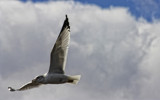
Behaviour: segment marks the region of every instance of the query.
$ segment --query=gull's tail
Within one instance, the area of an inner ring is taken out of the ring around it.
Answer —
[[[81,77],[81,75],[76,75],[74,76],[68,76],[68,83],[77,84],[79,81]]]

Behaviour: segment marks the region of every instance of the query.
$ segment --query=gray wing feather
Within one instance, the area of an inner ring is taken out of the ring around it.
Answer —
[[[27,84],[18,89],[13,89],[12,87],[8,87],[8,90],[13,91],[21,91],[33,88],[38,87],[42,84],[37,83],[33,83],[31,82]]]
[[[53,48],[50,56],[50,64],[49,73],[59,73],[64,74],[65,67],[67,58],[68,50],[69,43],[70,39],[70,28],[67,16],[66,15],[66,20],[64,22],[63,26],[59,35]]]

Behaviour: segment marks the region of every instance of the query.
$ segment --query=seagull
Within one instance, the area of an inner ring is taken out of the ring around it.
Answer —
[[[70,28],[68,18],[66,14],[66,18],[64,22],[61,30],[54,46],[51,52],[50,57],[50,65],[48,73],[44,74],[45,75],[40,75],[35,78],[30,82],[18,89],[15,89],[11,87],[8,87],[8,90],[12,92],[15,91],[21,91],[33,88],[38,87],[41,85],[50,84],[59,84],[68,83],[77,84],[80,79],[81,75],[75,75],[73,76],[65,75],[65,72],[64,74],[67,59],[68,49],[69,44],[70,40]]]

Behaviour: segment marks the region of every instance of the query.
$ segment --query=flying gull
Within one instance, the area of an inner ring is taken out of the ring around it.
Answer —
[[[32,80],[32,81],[18,89],[15,89],[11,87],[8,87],[8,90],[13,91],[21,91],[29,89],[40,86],[40,85],[49,84],[59,84],[68,83],[77,84],[80,79],[81,75],[77,75],[73,76],[65,75],[64,72],[67,58],[69,42],[70,42],[70,28],[68,18],[66,14],[66,18],[64,22],[61,30],[59,35],[53,48],[50,55],[50,67],[48,73],[44,74],[45,75],[40,75]]]

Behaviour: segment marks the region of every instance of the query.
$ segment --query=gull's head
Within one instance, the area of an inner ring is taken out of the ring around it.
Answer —
[[[44,76],[45,75],[41,75],[32,80],[32,82],[39,83],[43,83],[45,79]]]

